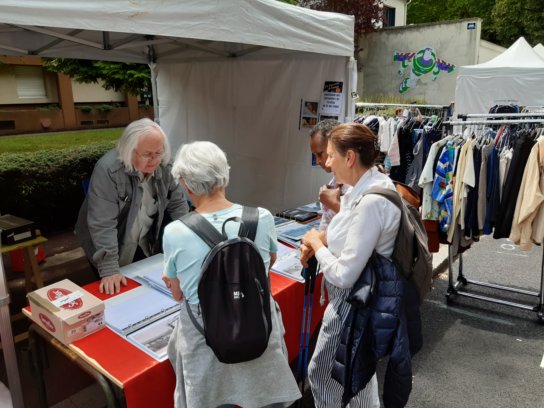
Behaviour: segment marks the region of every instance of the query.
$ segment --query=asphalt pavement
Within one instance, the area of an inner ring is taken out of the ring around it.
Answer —
[[[477,407],[509,408],[516,407],[544,407],[544,327],[535,311],[525,310],[460,296],[450,296],[448,301],[445,296],[448,286],[447,259],[442,252],[441,257],[447,260],[440,266],[447,271],[438,274],[430,295],[421,308],[424,336],[424,347],[413,359],[413,388],[407,408],[454,408]],[[522,252],[508,240],[495,240],[485,237],[462,255],[463,274],[467,279],[512,287],[521,290],[538,293],[540,289],[543,251],[541,247],[535,247],[531,252]],[[462,287],[471,293],[477,293],[535,307],[539,305],[539,297],[484,288],[471,284]],[[460,263],[457,259],[453,264],[455,283]],[[386,362],[381,363],[381,375]]]

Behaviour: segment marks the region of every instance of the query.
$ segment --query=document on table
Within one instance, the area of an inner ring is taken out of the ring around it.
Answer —
[[[306,224],[295,223],[291,224],[287,224],[276,229],[279,239],[286,238],[292,241],[300,241],[307,232],[314,228],[319,228],[320,220],[316,220]]]
[[[167,338],[172,329],[171,323],[177,319],[180,308],[180,304],[169,297],[150,287],[144,285],[106,300],[105,319],[108,327],[159,361],[163,361],[166,357],[166,347],[163,343],[168,342]]]
[[[144,284],[148,285],[154,289],[172,298],[172,294],[169,288],[168,289],[162,279],[163,271],[163,266],[162,264],[155,267],[145,271],[140,272],[132,277],[137,281]]]
[[[271,271],[303,283],[305,280],[301,273],[303,268],[300,262],[300,252],[298,249],[289,247],[279,242],[278,243],[277,261],[272,266]]]

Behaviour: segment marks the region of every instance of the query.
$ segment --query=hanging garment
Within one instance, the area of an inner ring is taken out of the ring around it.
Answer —
[[[525,166],[536,138],[536,130],[526,131],[528,130],[519,130],[515,138],[514,147],[514,151],[508,174],[506,178],[503,194],[504,198],[499,205],[496,220],[495,231],[493,236],[495,239],[504,238],[508,238],[510,234],[513,216]]]
[[[391,167],[390,177],[392,180],[400,182],[406,184],[406,177],[408,169],[413,159],[413,149],[411,125],[407,124],[400,127],[397,134],[400,157],[400,165]]]
[[[466,209],[464,220],[464,235],[466,238],[479,239],[480,231],[478,225],[478,208],[480,173],[482,157],[482,152],[480,148],[474,148],[473,153],[473,159],[474,179],[475,183],[474,186],[469,186],[467,190]]]
[[[448,141],[438,161],[432,191],[432,198],[439,203],[439,221],[440,229],[443,233],[448,231],[453,213],[453,176],[455,157],[455,148],[453,142]]]
[[[483,231],[485,222],[487,203],[487,174],[488,160],[491,153],[494,148],[493,143],[488,144],[483,146],[481,150],[481,158],[480,173],[480,177],[478,185],[478,198],[477,211],[478,227],[480,231],[480,235]]]
[[[542,244],[544,237],[544,136],[538,138],[537,143],[532,149],[526,164],[516,204],[512,225],[511,232],[509,237],[514,243],[519,245],[521,250],[530,250],[534,244]]]
[[[455,175],[453,187],[453,198],[452,202],[453,210],[450,223],[448,230],[448,242],[452,242],[455,229],[460,219],[462,222],[461,229],[464,229],[464,204],[467,192],[467,186],[473,187],[475,183],[472,154],[473,139],[468,139],[461,148],[458,156],[459,158],[455,171]]]
[[[496,215],[498,211],[499,203],[499,171],[498,167],[499,163],[498,154],[496,148],[493,146],[489,153],[487,164],[486,200],[485,219],[483,229],[483,234],[488,235],[492,233],[495,226],[496,219]]]

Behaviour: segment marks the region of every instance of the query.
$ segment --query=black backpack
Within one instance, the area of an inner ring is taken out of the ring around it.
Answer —
[[[203,240],[211,249],[203,261],[198,289],[198,293],[204,328],[197,322],[189,307],[187,307],[188,314],[197,330],[205,336],[207,345],[211,348],[220,362],[231,364],[252,360],[262,355],[266,349],[272,328],[270,305],[270,292],[268,279],[263,260],[254,242],[259,216],[257,208],[243,207],[242,218],[234,217],[227,219],[223,224],[221,233],[207,220],[196,212],[191,212],[183,216],[180,220]],[[229,221],[240,222],[239,236],[231,239],[226,236],[225,226]]]
[[[401,219],[392,256],[392,260],[404,277],[415,284],[419,295],[420,303],[424,300],[431,288],[432,284],[432,255],[428,248],[428,239],[427,234],[422,222],[418,209],[409,204],[397,191],[379,187],[373,187],[367,191],[364,195],[371,194],[377,194],[384,197],[396,205],[401,211]]]

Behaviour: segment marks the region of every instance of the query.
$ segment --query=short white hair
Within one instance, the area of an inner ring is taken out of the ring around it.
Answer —
[[[119,154],[119,158],[123,163],[126,169],[130,171],[134,171],[136,170],[133,164],[133,154],[136,149],[141,138],[153,130],[157,130],[163,138],[163,145],[164,153],[162,159],[162,164],[168,164],[171,158],[171,151],[168,139],[160,126],[149,118],[142,118],[131,123],[125,128],[122,135],[117,143],[117,149]]]
[[[189,190],[196,195],[207,195],[212,193],[217,189],[227,187],[229,180],[229,174],[230,168],[225,153],[218,146],[211,142],[207,141],[197,141],[181,146],[176,156],[172,169],[172,175],[179,180],[183,180]]]

